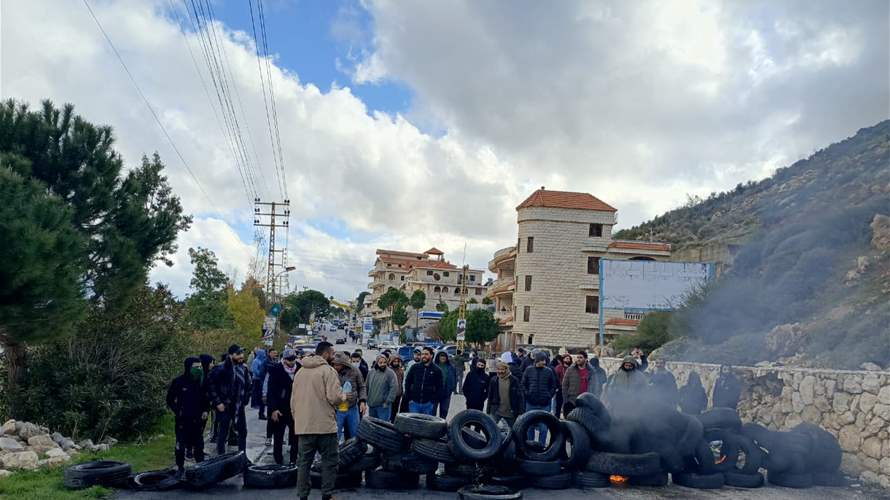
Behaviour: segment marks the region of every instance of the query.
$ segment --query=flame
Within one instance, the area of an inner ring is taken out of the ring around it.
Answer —
[[[629,478],[628,476],[616,475],[610,475],[609,478],[610,483],[617,486],[621,486],[626,484]]]
[[[728,456],[724,455],[719,458],[720,459],[715,460],[715,464],[719,465],[726,461],[727,457]]]

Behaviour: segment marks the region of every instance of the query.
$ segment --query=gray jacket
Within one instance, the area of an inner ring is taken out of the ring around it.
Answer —
[[[387,367],[382,371],[375,366],[370,368],[367,380],[367,403],[369,407],[374,407],[384,405],[391,405],[397,398],[400,394],[400,389],[396,374],[391,368]]]

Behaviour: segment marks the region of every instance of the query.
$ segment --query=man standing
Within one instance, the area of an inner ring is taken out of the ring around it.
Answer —
[[[321,456],[322,500],[330,500],[335,487],[338,459],[337,421],[335,415],[337,406],[348,399],[342,391],[338,373],[328,364],[333,356],[333,346],[327,342],[319,342],[314,353],[307,356],[302,360],[302,368],[294,375],[290,405],[291,411],[294,418],[294,433],[298,436],[299,456],[297,491],[300,500],[308,500],[310,489],[310,469],[317,452]]]
[[[272,425],[273,439],[273,456],[276,464],[283,465],[283,442],[286,429],[288,432],[288,442],[290,447],[289,462],[294,465],[297,460],[298,444],[294,429],[294,421],[290,405],[294,377],[301,366],[297,359],[297,353],[290,349],[286,349],[283,354],[282,362],[271,367],[267,373],[267,408],[269,421]]]
[[[679,394],[676,379],[672,373],[667,370],[664,358],[659,358],[654,361],[654,368],[649,377],[649,384],[651,393],[653,398],[664,403],[672,409],[676,409],[679,402]]]
[[[558,385],[557,377],[551,368],[547,367],[547,355],[543,352],[539,351],[534,354],[534,365],[530,366],[524,371],[521,383],[525,404],[525,411],[538,410],[550,411],[552,399],[556,393]],[[542,445],[546,445],[547,426],[539,423],[536,427],[539,432],[537,440]],[[534,440],[535,428],[529,428],[527,440]]]
[[[490,378],[486,371],[486,360],[481,358],[476,358],[474,365],[464,380],[463,384],[462,391],[466,399],[466,405],[467,409],[483,410],[485,402],[488,397],[488,391]]]
[[[512,428],[516,418],[523,413],[524,407],[520,381],[512,375],[508,364],[500,360],[497,365],[496,376],[492,377],[489,383],[488,396],[488,413],[498,421],[502,419]]]
[[[270,371],[280,364],[278,357],[278,353],[277,349],[271,348],[267,350],[267,355],[263,372],[263,377],[261,381],[262,389],[262,404],[267,410],[267,414],[271,412],[268,411],[267,394]],[[269,419],[266,424],[266,437],[265,446],[270,446],[272,443],[273,432],[275,427],[273,422]]]
[[[648,367],[648,361],[647,357],[639,347],[634,347],[631,352],[631,355],[634,359],[637,365],[636,371],[640,372],[645,372]]]
[[[451,358],[451,361],[455,371],[456,376],[455,393],[460,395],[462,392],[462,387],[467,360],[463,350],[458,349],[455,356]]]
[[[338,438],[343,441],[345,431],[346,439],[356,436],[360,418],[359,411],[363,416],[367,411],[367,391],[364,378],[358,368],[352,366],[350,358],[347,354],[339,352],[334,354],[332,364],[338,375],[343,392],[347,395],[347,399],[338,406],[336,414],[336,419],[338,430]]]
[[[741,385],[737,377],[733,374],[731,365],[722,365],[720,368],[720,374],[715,383],[713,394],[713,407],[720,407],[736,409],[741,395]]]
[[[362,354],[358,351],[351,353],[350,360],[351,366],[359,371],[361,375],[363,380],[366,381],[369,373],[369,368],[366,362],[362,358]]]
[[[202,462],[204,458],[203,426],[207,418],[208,401],[204,387],[204,371],[199,358],[189,357],[184,360],[184,373],[172,381],[167,393],[166,400],[167,405],[174,414],[175,418],[175,459],[180,477],[184,474],[184,465],[186,450],[193,450],[194,457],[196,462]]]
[[[563,410],[566,414],[574,408],[576,399],[580,394],[588,392],[600,398],[601,384],[598,380],[594,368],[589,364],[586,352],[582,351],[575,356],[575,363],[567,369],[562,382],[562,389],[564,402],[564,406]]]
[[[250,402],[250,398],[252,383],[250,375],[244,364],[244,351],[239,345],[233,344],[229,349],[225,362],[221,369],[215,370],[209,387],[211,400],[220,423],[217,439],[217,455],[225,453],[230,427],[234,426],[237,437],[237,443],[239,451],[246,451],[246,437],[247,429],[246,425],[245,408]]]
[[[254,350],[255,356],[250,364],[253,390],[252,395],[251,407],[260,409],[258,415],[259,420],[266,420],[265,411],[265,406],[262,399],[262,390],[265,377],[267,354],[265,349],[258,348]]]
[[[373,366],[369,373],[367,380],[367,391],[368,411],[370,416],[384,420],[389,421],[391,414],[392,406],[400,394],[400,385],[396,374],[388,365],[388,360],[385,355],[381,354],[376,358]]]
[[[564,395],[562,389],[562,385],[567,369],[573,365],[573,360],[571,354],[565,353],[556,358],[557,363],[554,370],[559,384],[559,389],[554,399],[552,411],[557,417],[561,417],[564,400]]]
[[[618,371],[610,376],[606,389],[605,399],[613,415],[618,414],[630,415],[639,410],[638,404],[641,391],[645,390],[645,377],[640,369],[638,364],[632,356],[625,356]]]
[[[408,400],[408,411],[414,413],[421,413],[433,416],[435,405],[444,387],[444,376],[442,370],[433,363],[433,348],[425,347],[422,352],[420,362],[413,364],[406,375],[405,388],[405,395]]]

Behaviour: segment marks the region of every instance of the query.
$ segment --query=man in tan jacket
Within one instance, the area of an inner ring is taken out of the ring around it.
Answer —
[[[327,342],[320,342],[316,348],[315,353],[303,358],[302,367],[294,376],[292,394],[290,403],[294,421],[294,434],[299,437],[299,460],[297,490],[300,500],[308,499],[310,490],[309,472],[317,451],[321,456],[322,500],[330,500],[335,486],[338,461],[338,450],[337,427],[335,412],[338,405],[347,399],[342,390],[337,372],[329,365],[334,353],[333,345]]]

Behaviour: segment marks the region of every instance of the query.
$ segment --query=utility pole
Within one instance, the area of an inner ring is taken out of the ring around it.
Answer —
[[[281,276],[277,275],[277,268],[286,269],[286,248],[276,248],[276,229],[282,228],[287,232],[289,225],[290,201],[286,199],[282,202],[264,202],[255,197],[255,212],[254,227],[268,227],[269,231],[267,269],[265,291],[267,299],[267,304],[276,304],[279,300],[278,291]],[[280,253],[282,257],[275,257]]]
[[[467,286],[469,266],[465,264],[462,269],[460,288],[460,301],[458,313],[457,328],[457,336],[458,346],[462,351],[464,348],[466,325],[466,305],[468,290]]]

